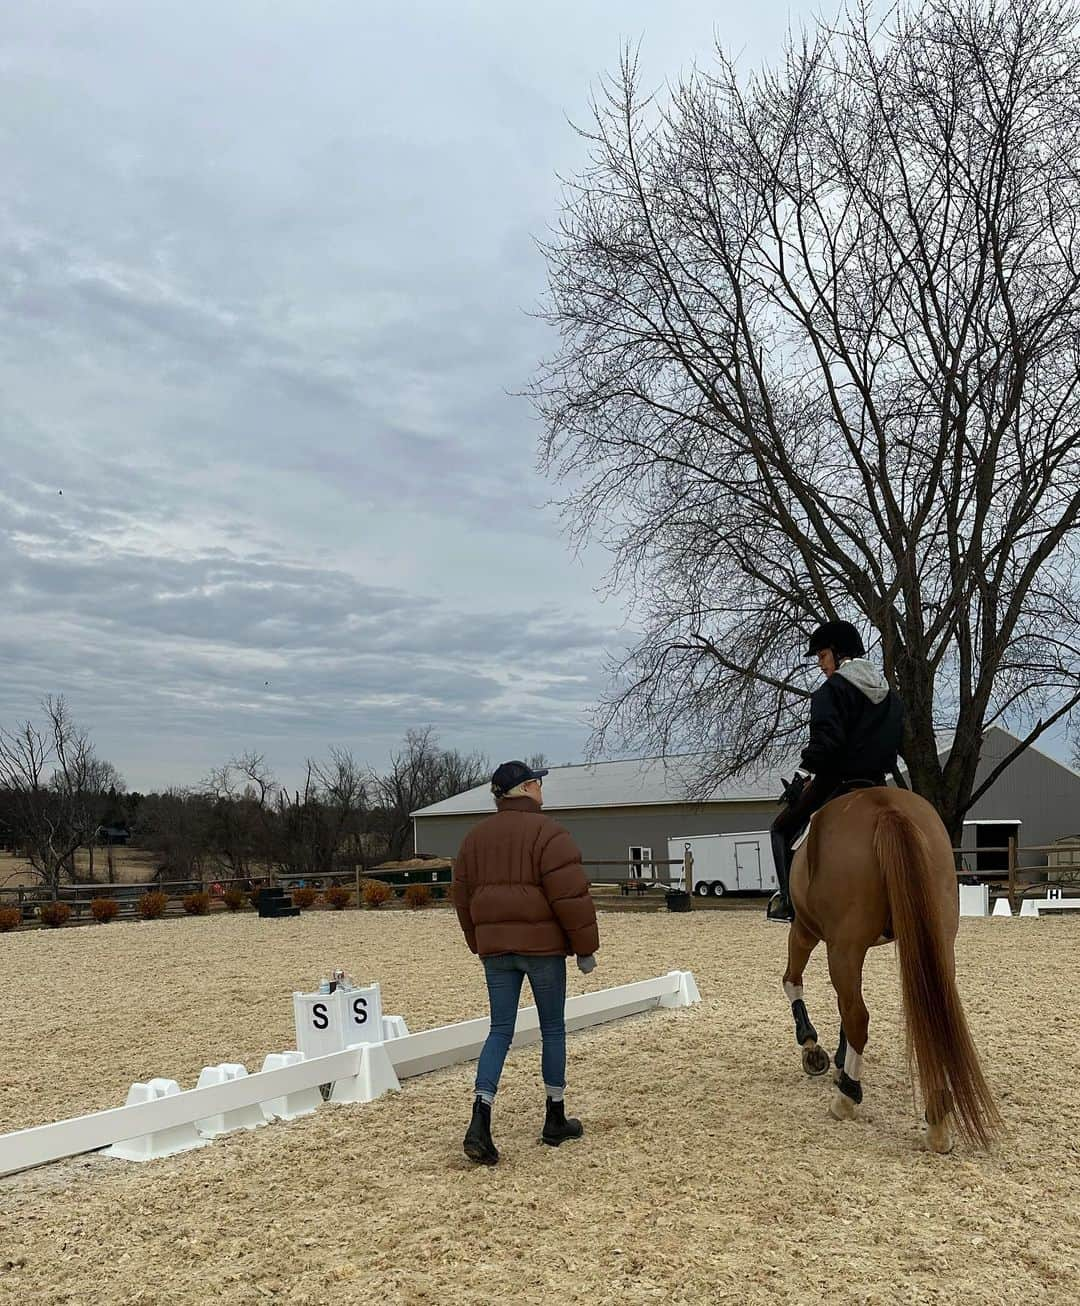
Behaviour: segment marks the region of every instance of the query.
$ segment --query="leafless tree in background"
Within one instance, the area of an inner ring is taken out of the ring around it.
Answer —
[[[479,754],[464,755],[456,750],[443,750],[432,727],[408,731],[402,750],[393,757],[388,773],[374,778],[375,798],[382,815],[388,860],[400,860],[405,856],[412,840],[411,813],[419,808],[445,799],[477,785],[489,777],[492,768],[486,758]]]
[[[368,814],[368,791],[371,784],[370,774],[347,749],[334,748],[327,763],[307,760],[305,786],[291,795],[283,789],[277,793],[276,806],[275,862],[283,871],[317,877],[338,868],[338,862],[350,866],[367,861],[363,837]]]
[[[808,631],[821,619],[849,618],[868,633],[909,710],[904,752],[913,787],[934,802],[955,836],[965,813],[1011,758],[975,788],[981,734],[994,722],[1014,726],[1030,744],[1080,705],[1077,556],[1080,503],[1080,54],[1074,10],[1053,0],[930,0],[874,24],[862,9],[788,47],[780,68],[741,76],[723,52],[709,70],[694,70],[661,101],[640,95],[632,55],[593,108],[590,166],[568,185],[559,234],[549,243],[550,315],[563,344],[534,387],[546,426],[545,465],[568,483],[563,509],[575,539],[599,539],[614,552],[612,587],[626,594],[642,634],[598,716],[596,739],[665,752],[706,749],[712,782],[786,759],[804,732],[810,677],[799,659]],[[935,731],[955,730],[955,744],[943,766]]]
[[[62,882],[76,879],[75,852],[83,846],[92,846],[103,815],[112,796],[125,787],[115,767],[97,756],[87,732],[76,727],[62,696],[49,696],[41,703],[46,722],[41,727],[28,720],[11,731],[0,727],[0,789],[6,790],[6,808],[18,845],[43,884],[55,895]]]

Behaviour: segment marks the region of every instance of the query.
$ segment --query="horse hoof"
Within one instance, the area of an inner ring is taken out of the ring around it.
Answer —
[[[830,1061],[827,1051],[819,1045],[813,1045],[804,1048],[802,1054],[802,1064],[805,1074],[815,1077],[825,1074],[828,1070]]]
[[[926,1130],[926,1141],[928,1149],[940,1155],[946,1155],[952,1152],[955,1142],[952,1132],[947,1122],[943,1121],[932,1125],[927,1123]]]
[[[852,1121],[856,1119],[856,1104],[843,1093],[836,1091],[833,1095],[828,1111],[831,1118],[838,1121]]]

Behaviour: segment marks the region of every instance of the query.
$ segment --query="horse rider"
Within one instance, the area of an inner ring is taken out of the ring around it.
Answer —
[[[811,818],[830,799],[853,788],[886,784],[888,773],[895,771],[903,734],[904,706],[898,694],[890,687],[882,672],[866,659],[864,645],[856,628],[845,620],[821,624],[810,638],[807,657],[816,657],[826,681],[811,695],[810,740],[801,755],[801,768],[784,790],[784,806],[769,830],[779,886],[766,908],[769,920],[793,921],[794,913],[789,894],[789,878],[793,855],[792,846]]]

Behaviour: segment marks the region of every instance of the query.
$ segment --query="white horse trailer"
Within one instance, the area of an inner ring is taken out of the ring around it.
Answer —
[[[688,851],[692,854],[694,891],[699,896],[720,896],[732,892],[772,893],[778,888],[771,850],[769,831],[671,837],[668,842],[669,859],[682,860]],[[672,887],[685,887],[685,877],[681,868],[672,866]]]

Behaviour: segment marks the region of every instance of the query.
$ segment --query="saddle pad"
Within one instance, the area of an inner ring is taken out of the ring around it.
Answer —
[[[817,812],[812,814],[810,821],[802,832],[792,844],[792,853],[796,851],[807,841],[813,821],[817,815]]]

